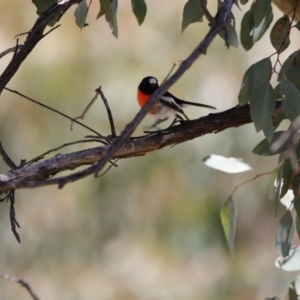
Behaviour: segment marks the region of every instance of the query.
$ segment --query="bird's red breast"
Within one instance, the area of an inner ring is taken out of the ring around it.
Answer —
[[[137,99],[140,106],[142,108],[148,100],[151,95],[149,95],[145,94],[138,89],[137,92]]]
[[[137,98],[139,106],[142,108],[146,103],[150,97],[152,95],[149,95],[145,94],[138,89],[137,92]],[[155,114],[156,111],[154,107],[152,107],[149,112],[151,114]]]

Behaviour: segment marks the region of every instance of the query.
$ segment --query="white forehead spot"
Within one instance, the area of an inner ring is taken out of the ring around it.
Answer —
[[[152,77],[150,78],[149,79],[149,83],[155,85],[157,84],[157,79],[153,77]]]

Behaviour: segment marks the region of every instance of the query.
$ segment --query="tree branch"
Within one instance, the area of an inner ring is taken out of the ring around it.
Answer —
[[[16,283],[18,283],[27,290],[31,297],[35,300],[39,300],[38,296],[35,293],[32,289],[28,282],[25,280],[21,278],[14,277],[4,273],[0,272],[0,277],[1,277],[9,281]]]
[[[211,133],[217,133],[226,129],[241,126],[252,122],[250,114],[249,104],[242,106],[238,106],[223,112],[208,115],[199,119],[183,122],[182,124],[144,136],[132,138],[116,151],[111,159],[118,159],[144,155],[152,151],[158,150],[165,147],[181,143]],[[38,163],[8,172],[0,175],[0,187],[2,191],[19,188],[32,188],[60,183],[61,178],[57,178],[47,179],[62,171],[69,170],[73,170],[79,166],[92,164],[102,159],[106,154],[110,146],[104,146],[92,148],[67,154],[62,154]],[[277,101],[274,113],[281,107],[281,102]]]
[[[83,170],[61,178],[48,180],[46,185],[53,184],[58,184],[59,188],[62,188],[65,184],[79,180],[92,174],[96,177],[100,171],[106,164],[106,163],[112,159],[118,150],[129,138],[155,102],[185,73],[198,58],[202,54],[206,53],[206,50],[215,37],[222,29],[225,25],[233,4],[233,0],[225,0],[215,18],[215,22],[211,27],[208,33],[204,39],[191,53],[186,60],[184,60],[176,72],[154,92],[147,102],[131,122],[127,124],[127,125],[121,134],[106,150],[101,159],[90,167]],[[28,187],[28,182],[26,186]]]
[[[187,71],[198,58],[202,54],[206,53],[206,50],[217,34],[221,31],[225,24],[233,4],[233,0],[225,0],[217,14],[215,20],[208,33],[204,39],[181,64],[175,73],[156,90],[147,102],[131,122],[127,124],[120,136],[116,138],[112,144],[108,146],[98,148],[101,159],[89,167],[83,170],[64,177],[54,179],[42,180],[54,175],[58,172],[71,168],[76,168],[79,164],[75,164],[67,167],[62,167],[67,161],[62,161],[58,164],[53,161],[53,167],[49,166],[52,171],[50,175],[45,171],[44,166],[39,168],[39,172],[35,172],[30,176],[25,178],[21,176],[16,177],[20,180],[13,182],[0,183],[0,187],[4,189],[27,187],[34,187],[53,184],[57,184],[61,188],[67,183],[75,181],[93,174],[97,176],[101,169],[112,159],[113,159],[120,148],[129,138],[155,102]],[[0,93],[8,80],[14,75],[21,63],[26,57],[37,43],[43,37],[42,33],[47,24],[53,17],[69,8],[73,4],[79,2],[79,0],[64,1],[62,5],[56,4],[40,17],[29,34],[24,45],[11,62],[0,79]],[[193,138],[197,136],[190,135],[188,127],[185,126],[186,136],[170,144],[179,143],[185,140]],[[2,174],[0,178],[1,181],[15,180],[10,178],[8,174]],[[93,163],[95,161],[89,161],[82,160],[81,165]],[[159,146],[160,148],[166,145],[170,145],[162,141]],[[172,141],[172,137],[177,135],[173,132],[168,140]],[[157,134],[164,137],[164,131]],[[33,166],[23,168],[27,170],[31,169]],[[64,156],[61,155],[55,158],[59,159]],[[43,181],[32,182],[32,180],[41,180]],[[132,154],[133,156],[142,154]],[[170,130],[176,130],[176,127]],[[65,157],[66,160],[71,157]],[[28,182],[22,182],[23,179]],[[200,135],[207,133],[203,132]]]
[[[46,27],[50,20],[51,20],[56,16],[62,14],[67,10],[73,5],[80,2],[82,0],[71,0],[58,3],[55,4],[39,17],[33,27],[30,31],[28,35],[26,40],[20,49],[14,56],[0,77],[0,95],[4,88],[17,71],[22,63],[34,48],[40,40],[44,37],[43,33]]]

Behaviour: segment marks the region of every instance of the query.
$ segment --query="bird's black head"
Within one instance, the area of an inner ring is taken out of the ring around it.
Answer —
[[[138,88],[141,92],[145,94],[150,95],[159,87],[158,82],[156,78],[151,76],[148,76],[143,79],[139,85]]]

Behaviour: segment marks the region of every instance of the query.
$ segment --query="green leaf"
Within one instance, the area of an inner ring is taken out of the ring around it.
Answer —
[[[53,4],[57,3],[57,0],[32,0],[32,1],[35,5],[37,8],[37,14],[39,15],[48,10]]]
[[[96,19],[98,19],[102,16],[106,14],[105,13],[103,6],[101,2],[103,0],[99,0],[100,5],[100,9],[97,15]]]
[[[292,184],[293,192],[295,196],[295,197],[299,197],[300,195],[300,176],[299,174],[294,177],[296,178],[293,178]]]
[[[293,281],[289,288],[288,297],[289,297],[288,300],[299,300],[299,295],[297,293],[296,288],[295,284],[296,285],[294,281]]]
[[[232,258],[234,258],[234,246],[236,227],[236,207],[233,199],[230,197],[224,204],[221,209],[220,215],[221,219],[221,221],[225,235],[229,247],[230,253]]]
[[[290,40],[289,35],[291,23],[289,17],[287,16],[283,16],[283,17],[277,20],[272,29],[270,34],[271,42],[273,46],[276,50],[279,53],[283,52],[289,45],[290,44]]]
[[[300,50],[297,50],[289,56],[283,64],[283,65],[279,73],[278,80],[279,81],[281,81],[285,79],[291,82],[296,86],[299,91],[300,89]]]
[[[255,154],[263,156],[270,156],[278,154],[287,149],[288,144],[284,143],[276,152],[271,151],[270,147],[272,143],[278,139],[284,131],[276,131],[278,132],[274,132],[273,138],[271,142],[269,142],[266,138],[259,143],[252,151]]]
[[[299,91],[295,85],[293,83],[286,80],[282,80],[280,84],[280,93],[282,97],[282,104],[284,112],[288,119],[292,122],[300,115],[300,95]]]
[[[276,100],[274,91],[272,87],[269,83],[269,80],[272,73],[272,67],[271,62],[269,57],[256,63],[249,68],[246,72],[244,76],[242,86],[239,95],[239,100],[240,106],[250,101],[250,110],[251,116],[257,131],[263,130],[264,133],[268,140],[271,141],[274,133],[272,122],[271,113],[274,109]]]
[[[262,15],[257,15],[258,11],[254,9],[259,2],[265,2],[263,1],[256,1],[251,7],[249,11],[244,14],[241,25],[241,43],[245,50],[247,51],[252,48],[253,44],[259,40],[263,35],[266,31],[270,25],[273,19],[272,6],[265,6],[270,8],[269,10],[264,12],[264,17],[261,19]],[[257,26],[255,26],[255,13],[256,15],[256,20],[261,20],[260,24]],[[265,1],[268,3],[270,0]],[[264,5],[264,3],[261,4]]]
[[[239,105],[243,105],[250,101],[251,98],[253,93],[258,87],[262,85],[266,85],[267,87],[267,84],[271,75],[272,70],[272,66],[271,61],[269,57],[267,57],[249,67],[245,74],[244,75],[240,92],[238,97],[239,99]]]
[[[241,25],[240,38],[241,43],[243,47],[246,51],[250,50],[253,46],[254,44],[253,37],[254,19],[254,15],[253,10],[250,9],[249,11],[245,13],[242,19]]]
[[[88,12],[88,7],[86,1],[87,0],[82,0],[78,5],[74,13],[75,17],[75,21],[78,27],[82,29],[86,24],[86,20]]]
[[[32,0],[37,9],[37,14],[40,15],[49,9],[53,4],[57,3],[57,0]],[[55,23],[59,20],[60,16],[61,15],[59,15],[55,17],[47,24],[50,26],[54,26]]]
[[[103,15],[105,15],[105,18],[109,25],[112,30],[112,33],[117,39],[118,35],[117,16],[117,12],[118,0],[100,0],[100,10],[97,16],[97,19],[101,17]]]
[[[277,212],[280,198],[281,189],[282,185],[283,169],[283,164],[281,164],[281,165],[278,172],[276,180],[275,193],[274,201],[275,203],[275,216],[277,216]]]
[[[118,38],[118,34],[117,17],[116,13],[117,15],[118,0],[111,0],[111,6],[112,16],[112,20],[109,19],[108,21],[112,30],[112,34],[117,38]]]
[[[234,0],[234,4],[240,9],[239,5],[238,0]]]
[[[137,19],[139,25],[141,25],[143,22],[145,18],[147,10],[147,8],[146,4],[144,0],[131,0],[132,8],[133,11]]]
[[[266,86],[263,82],[262,84],[257,87],[253,92],[250,98],[250,111],[251,117],[253,121],[257,132],[263,130],[264,134],[268,140],[268,141],[272,141],[273,136],[274,132],[273,127],[271,114],[275,106],[276,100],[274,91],[272,87],[268,82]]]
[[[287,192],[290,188],[291,179],[293,171],[291,165],[290,161],[289,159],[285,159],[283,163],[283,184],[281,190],[280,199],[284,197],[285,196]]]
[[[297,215],[295,222],[296,231],[298,236],[298,239],[300,239],[300,223],[299,218]]]
[[[113,18],[112,11],[111,7],[110,0],[100,0],[100,11],[98,15],[99,17],[99,14],[104,15],[105,15],[107,20],[112,20]]]
[[[291,244],[294,233],[294,227],[293,220],[291,212],[288,209],[284,215],[283,215],[278,224],[276,231],[276,249],[280,256],[285,257],[289,256],[289,252],[291,247]]]
[[[295,25],[295,29],[296,27],[299,31],[300,29],[300,22],[296,22],[298,23]]]
[[[298,271],[300,270],[300,266],[299,262],[300,258],[300,246],[297,246],[290,249],[289,256],[285,258],[281,257],[278,257],[275,262],[275,265],[276,267],[281,269],[282,270],[291,272],[292,271]],[[281,300],[283,300],[282,297]]]
[[[300,239],[300,220],[299,222],[300,218],[300,196],[296,196],[293,201],[294,207],[297,214],[296,220],[295,222],[297,234],[299,239]]]
[[[185,4],[183,12],[182,27],[182,32],[192,23],[198,22],[202,22],[203,20],[203,12],[199,4],[199,0],[187,0],[189,1]],[[205,7],[207,5],[207,1],[202,1],[205,3]]]
[[[271,6],[271,0],[262,0],[264,1],[258,0],[260,1],[256,1],[254,5],[254,26],[257,28],[261,24],[263,20],[267,15],[270,9],[272,9]]]
[[[238,48],[239,45],[238,38],[235,28],[235,20],[234,16],[231,11],[230,13],[226,24],[227,33],[228,35],[228,39],[229,45],[230,45],[235,48]],[[224,30],[223,30],[219,32],[219,36],[225,41],[225,39]]]
[[[286,115],[284,114],[283,110],[278,110],[280,111],[277,111],[273,117],[273,126],[274,130],[276,130],[284,119],[287,119]],[[276,93],[274,89],[275,95]]]
[[[269,27],[273,20],[273,16],[272,7],[271,5],[270,8],[264,19],[262,21],[258,27],[254,27],[253,39],[255,43],[256,42],[262,37]]]

